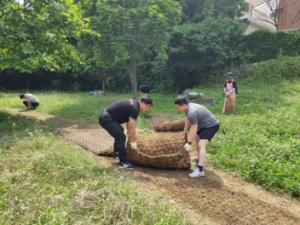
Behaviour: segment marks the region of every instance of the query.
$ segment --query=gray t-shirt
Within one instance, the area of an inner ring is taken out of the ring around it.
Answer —
[[[198,129],[212,127],[218,124],[218,122],[214,115],[205,107],[201,105],[193,103],[189,103],[188,105],[188,109],[187,116],[192,125],[197,123],[198,125]]]

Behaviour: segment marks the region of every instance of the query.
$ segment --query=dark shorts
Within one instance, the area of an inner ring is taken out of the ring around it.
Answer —
[[[198,135],[200,139],[206,139],[210,141],[211,141],[211,140],[218,131],[219,129],[219,125],[219,124],[212,127],[206,128],[200,128],[202,129],[198,130],[197,135]]]
[[[36,109],[39,105],[39,103],[37,102],[31,102],[31,109]],[[23,103],[27,108],[28,106],[28,102],[27,101],[23,101]]]

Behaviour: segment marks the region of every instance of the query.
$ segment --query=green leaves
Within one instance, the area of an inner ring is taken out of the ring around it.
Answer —
[[[107,71],[117,67],[127,70],[130,78],[133,93],[136,94],[137,87],[137,79],[136,72],[138,63],[144,63],[144,58],[147,53],[153,54],[155,56],[149,60],[155,61],[156,55],[162,60],[167,60],[166,51],[172,27],[180,20],[181,7],[176,1],[170,0],[161,1],[159,0],[124,0],[120,1],[92,0],[89,3],[84,5],[86,16],[91,19],[91,25],[92,29],[101,34],[101,39],[96,39],[88,35],[84,37],[81,47],[87,61],[85,68],[88,72],[99,73],[96,71]]]
[[[216,18],[208,17],[200,23],[186,23],[179,26],[175,27],[172,41],[172,45],[170,49],[171,55],[171,60],[176,60],[176,67],[180,66],[181,67],[188,68],[190,71],[195,70],[208,70],[206,69],[214,70],[221,68],[234,62],[242,57],[237,47],[242,36],[243,26],[239,22],[229,18]]]
[[[77,49],[68,42],[68,38],[73,36],[78,38],[82,33],[89,33],[89,25],[87,20],[82,20],[82,15],[78,6],[71,0],[59,0],[49,1],[45,0],[37,1],[29,0],[24,4],[19,4],[15,1],[6,1],[0,3],[0,13],[1,17],[0,28],[0,70],[13,69],[23,72],[32,72],[41,69],[52,71],[64,71],[72,69],[81,62]]]
[[[300,56],[296,57],[284,56],[280,55],[277,59],[272,59],[258,63],[254,67],[250,67],[245,70],[243,76],[247,78],[249,80],[253,80],[258,79],[262,82],[266,82],[277,83],[282,81],[282,79],[292,79],[299,78],[300,76]]]
[[[113,1],[97,0],[96,3],[96,9],[92,10],[93,4],[86,10],[91,19],[93,29],[102,34],[102,40],[94,40],[93,48],[97,49],[98,54],[91,54],[96,57],[94,61],[107,62],[103,64],[115,65],[124,62],[133,57],[138,58],[143,56],[144,52],[154,47],[153,51],[159,53],[164,42],[168,40],[167,32],[169,32],[174,24],[179,21],[180,15],[180,6],[175,2],[170,0],[164,1],[159,1],[155,0],[147,1],[140,0],[140,1],[127,0],[121,1]]]
[[[234,18],[243,8],[243,1],[233,1],[213,0],[208,1],[182,0],[183,8],[183,22],[174,28],[170,44],[168,69],[172,75],[175,87],[180,90],[193,87],[203,80],[207,80],[208,76],[212,77],[216,74],[221,72],[226,68],[237,65],[242,61],[244,54],[240,49],[241,41],[245,26]]]
[[[241,87],[241,92],[238,96],[238,114],[231,116],[218,116],[221,121],[221,130],[212,142],[210,154],[210,159],[216,166],[229,171],[239,172],[246,180],[257,183],[269,189],[283,191],[293,196],[300,197],[300,141],[299,137],[300,123],[299,114],[297,110],[299,107],[299,89],[300,91],[299,81],[289,82],[278,82],[275,84],[258,84],[256,79],[256,84],[255,88],[250,85]]]
[[[248,35],[243,38],[243,50],[247,51],[251,54],[247,57],[250,62],[258,62],[266,60],[275,58],[281,54],[287,56],[295,56],[299,55],[300,49],[300,31],[290,32],[275,32],[277,33],[266,31],[260,30]]]

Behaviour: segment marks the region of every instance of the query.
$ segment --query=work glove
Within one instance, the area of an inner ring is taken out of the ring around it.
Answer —
[[[188,152],[192,149],[192,145],[189,143],[185,143],[184,148],[184,150]]]
[[[137,142],[131,142],[130,145],[131,149],[137,150],[138,149],[137,144]]]

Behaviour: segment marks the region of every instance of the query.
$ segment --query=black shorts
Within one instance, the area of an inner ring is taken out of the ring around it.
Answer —
[[[200,128],[202,129],[198,130],[197,135],[198,135],[200,139],[206,139],[210,141],[211,141],[211,140],[218,131],[219,129],[219,125],[219,124],[212,127],[206,128]]]
[[[39,103],[37,102],[31,102],[31,109],[36,109],[39,105]],[[27,101],[23,101],[23,103],[27,108],[28,106],[28,102]]]

